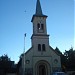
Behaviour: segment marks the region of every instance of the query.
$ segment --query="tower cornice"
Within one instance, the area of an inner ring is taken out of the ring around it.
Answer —
[[[37,37],[40,36],[49,37],[51,35],[39,35],[41,34],[35,35],[34,34],[31,36],[31,40],[33,36]]]
[[[31,22],[33,22],[34,17],[43,17],[47,18],[49,16],[43,15],[33,15],[32,20],[31,18]]]

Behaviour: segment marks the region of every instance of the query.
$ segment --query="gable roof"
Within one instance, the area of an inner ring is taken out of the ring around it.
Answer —
[[[59,57],[61,55],[55,51],[51,46],[49,46],[51,50],[55,52]]]
[[[25,54],[26,54],[34,47],[32,47],[28,49]]]

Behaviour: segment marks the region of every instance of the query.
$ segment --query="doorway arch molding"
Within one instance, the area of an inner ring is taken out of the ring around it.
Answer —
[[[49,71],[51,71],[50,66],[50,65],[47,61],[43,60],[41,60],[37,61],[37,63],[35,65],[35,74],[38,75],[43,75],[41,74],[46,75],[50,75],[51,72]],[[43,71],[44,71],[44,72],[43,73]]]

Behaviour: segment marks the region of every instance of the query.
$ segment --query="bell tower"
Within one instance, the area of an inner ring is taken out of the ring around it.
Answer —
[[[37,0],[36,7],[36,12],[33,16],[31,21],[33,24],[33,35],[39,35],[37,34],[43,35],[47,35],[46,22],[46,20],[47,16],[45,15],[43,15],[41,7],[40,2],[41,1]]]
[[[40,50],[38,51],[45,50],[46,50],[46,45],[49,46],[49,35],[47,35],[46,21],[47,17],[47,16],[42,13],[42,8],[41,7],[40,0],[37,0],[36,7],[36,11],[32,18],[31,23],[32,21],[33,27],[33,33],[31,38],[32,40],[31,39],[32,43],[32,47],[33,45],[35,48],[36,49]]]

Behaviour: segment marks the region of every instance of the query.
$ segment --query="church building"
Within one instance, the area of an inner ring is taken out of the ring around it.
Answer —
[[[36,11],[34,15],[32,17],[31,21],[33,25],[33,32],[31,38],[31,48],[24,53],[26,54],[23,54],[22,59],[22,69],[26,69],[23,71],[25,71],[25,75],[52,75],[52,73],[56,71],[60,71],[61,70],[61,66],[60,55],[56,53],[54,49],[49,45],[49,35],[47,33],[46,20],[48,16],[43,14],[40,2],[40,0],[37,0],[36,5]]]

